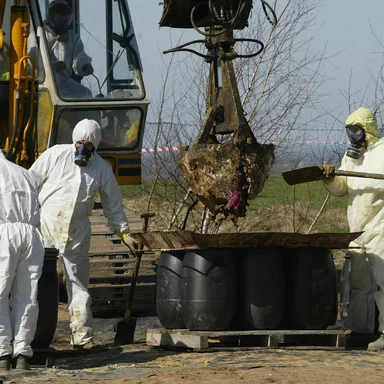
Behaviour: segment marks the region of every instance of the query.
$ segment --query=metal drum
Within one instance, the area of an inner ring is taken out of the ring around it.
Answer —
[[[351,268],[351,258],[349,252],[346,252],[345,258],[340,278],[340,316],[344,329],[350,329],[349,318],[349,311],[350,291],[349,276]]]
[[[279,327],[283,315],[284,305],[284,282],[283,261],[282,256],[278,250],[270,249],[263,250],[257,249],[249,249],[245,250],[244,261],[242,264],[242,273],[243,278],[239,288],[240,288],[239,296],[242,304],[241,306],[245,324],[248,329],[275,329]]]
[[[38,283],[38,294],[39,314],[37,323],[37,327],[34,340],[31,345],[33,349],[40,348],[48,348],[53,340],[56,329],[58,313],[59,287],[57,269],[57,264],[58,250],[54,248],[46,248],[45,250],[44,263],[41,276]]]
[[[178,329],[185,328],[182,312],[181,295],[181,278],[183,261],[185,252],[183,251],[169,251],[165,252],[162,252],[159,259],[156,274],[156,308],[160,323],[164,328],[171,329]]]
[[[233,259],[233,253],[231,249],[217,249],[206,249],[186,252],[183,263],[182,274],[182,311],[185,324],[188,329],[195,330],[228,330],[234,317],[236,309],[236,274]]]
[[[326,329],[329,325],[333,325],[336,321],[337,309],[337,276],[332,254],[330,250],[326,248],[321,248],[309,247],[307,248],[298,248],[290,250],[285,260],[287,263],[285,267],[287,275],[286,278],[286,307],[285,319],[286,323],[290,328],[299,329]]]

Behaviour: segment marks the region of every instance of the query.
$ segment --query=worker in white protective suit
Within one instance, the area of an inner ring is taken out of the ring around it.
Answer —
[[[349,310],[349,319],[351,331],[356,334],[365,333],[374,333],[376,316],[375,311],[375,301],[379,311],[379,330],[382,334],[378,340],[368,345],[368,350],[384,350],[384,192],[384,180],[341,176],[334,177],[335,166],[330,165],[323,165],[325,179],[324,183],[327,190],[332,194],[338,196],[348,195],[348,208],[347,212],[349,227],[351,232],[365,231],[362,235],[349,245],[358,249],[350,249],[351,259],[351,269],[349,279],[351,291]],[[375,116],[368,108],[359,108],[349,116],[346,122],[346,129],[351,145],[342,159],[340,170],[384,174],[384,142],[380,136]]]
[[[55,0],[48,5],[48,17],[44,24],[48,48],[54,71],[58,89],[62,97],[69,98],[88,98],[92,97],[91,91],[73,78],[73,74],[83,77],[93,74],[92,58],[87,55],[84,51],[84,45],[78,34],[68,28],[72,21],[72,10],[69,4],[64,0]]]
[[[11,358],[16,358],[16,369],[28,369],[28,358],[33,355],[31,343],[34,339],[38,317],[38,308],[37,297],[38,281],[41,275],[44,258],[44,248],[41,235],[37,227],[39,223],[39,211],[37,189],[33,177],[24,169],[6,159],[2,151],[0,149],[0,371],[6,371],[10,369]]]
[[[122,197],[119,187],[110,165],[95,152],[101,140],[101,131],[97,121],[84,119],[77,124],[72,132],[73,144],[55,145],[44,152],[31,167],[29,171],[33,174],[36,179],[39,190],[39,201],[41,208],[41,227],[46,247],[54,247],[58,249],[63,259],[66,279],[70,320],[70,341],[74,349],[88,348],[93,346],[93,331],[91,305],[91,298],[88,292],[89,275],[90,271],[88,256],[91,236],[91,229],[89,220],[94,204],[94,197],[98,191],[102,205],[110,228],[126,242],[135,247],[134,241],[130,238],[127,218],[123,210]]]

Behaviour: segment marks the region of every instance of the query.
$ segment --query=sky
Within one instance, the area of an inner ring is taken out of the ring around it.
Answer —
[[[383,24],[384,6],[384,1],[376,0],[325,0],[319,11],[313,29],[318,31],[317,37],[313,42],[314,49],[321,49],[326,46],[326,55],[330,57],[322,68],[325,76],[329,79],[323,91],[327,96],[324,102],[325,108],[333,109],[333,115],[339,119],[341,125],[351,111],[345,98],[342,93],[348,90],[351,76],[352,76],[352,90],[356,92],[366,88],[370,78],[378,76],[384,51],[384,28]],[[159,0],[128,0],[143,65],[147,91],[150,99],[155,102],[159,99],[161,87],[161,79],[164,69],[163,60],[167,60],[161,52],[175,45],[181,35],[181,42],[202,38],[194,31],[183,31],[167,28],[159,28],[158,24],[162,13],[162,6],[159,6]],[[374,95],[373,83],[365,96],[364,106],[371,107],[370,100]],[[354,99],[356,107],[362,106],[362,91]],[[277,11],[287,4],[288,0],[277,0]],[[254,0],[254,7],[260,7],[260,1]],[[376,42],[377,38],[383,41],[383,46]]]

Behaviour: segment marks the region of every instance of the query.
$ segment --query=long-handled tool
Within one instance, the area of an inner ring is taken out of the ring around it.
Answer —
[[[318,166],[311,166],[309,167],[300,168],[289,171],[283,172],[282,171],[282,175],[285,181],[290,185],[294,185],[309,182],[321,180],[325,178],[324,172],[322,168]],[[363,172],[359,172],[339,170],[335,170],[334,173],[335,176],[343,176],[364,178],[379,179],[384,180],[384,174],[371,173]]]
[[[143,246],[141,243],[138,250],[133,249],[131,245],[126,242],[124,242],[130,250],[136,259],[134,269],[132,275],[128,297],[127,303],[123,319],[119,320],[115,328],[116,332],[114,342],[117,345],[122,345],[131,344],[134,339],[134,334],[136,326],[136,318],[132,317],[131,316],[134,298],[135,289],[137,284],[137,279],[139,271],[141,260],[143,253]],[[154,217],[156,213],[146,213],[139,216],[144,219],[143,224],[143,232],[147,232],[149,218]]]

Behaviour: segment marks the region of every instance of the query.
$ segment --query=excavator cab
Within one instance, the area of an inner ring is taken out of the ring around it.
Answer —
[[[1,24],[0,41],[0,144],[9,159],[28,168],[44,150],[56,144],[72,143],[72,131],[77,122],[85,118],[97,120],[102,130],[102,140],[97,152],[111,163],[119,184],[139,184],[141,180],[141,149],[147,110],[149,102],[143,80],[143,71],[127,0],[95,0],[88,2],[77,0],[0,0],[0,20]]]

